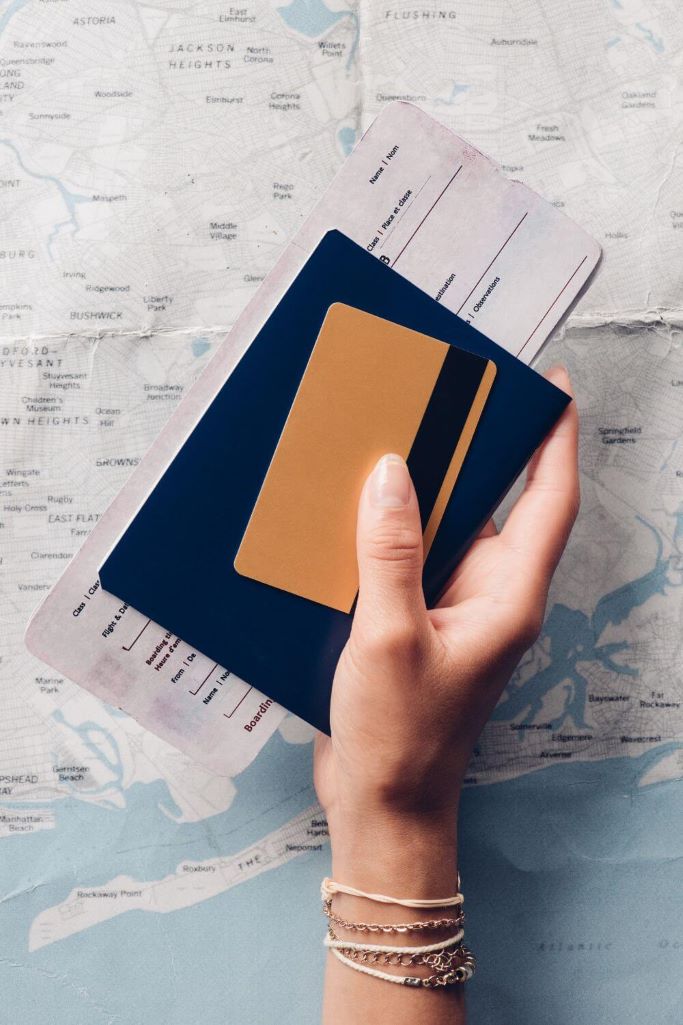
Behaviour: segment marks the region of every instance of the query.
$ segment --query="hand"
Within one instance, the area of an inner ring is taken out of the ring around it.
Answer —
[[[421,583],[422,539],[417,501],[405,462],[398,456],[384,456],[368,479],[360,500],[357,539],[360,585],[352,632],[338,664],[333,686],[331,716],[332,737],[318,737],[315,755],[315,787],[328,816],[335,858],[360,886],[374,875],[365,856],[373,838],[381,837],[384,854],[402,863],[405,845],[451,847],[459,794],[473,746],[521,655],[538,638],[551,579],[578,511],[577,413],[573,402],[531,461],[525,488],[499,534],[492,521],[486,526],[456,570],[436,608],[426,609]],[[547,375],[558,387],[571,391],[566,370],[556,370]]]

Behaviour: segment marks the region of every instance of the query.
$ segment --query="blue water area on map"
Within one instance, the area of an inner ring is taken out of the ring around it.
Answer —
[[[99,787],[90,789],[89,793],[95,795],[114,789],[123,795],[123,788],[124,768],[118,745],[113,735],[98,723],[89,721],[81,722],[75,726],[68,721],[60,709],[53,713],[54,720],[62,726],[72,730],[78,737],[96,761],[100,763],[106,771],[106,781]],[[66,784],[75,791],[76,787],[71,784]],[[112,808],[117,806],[112,803]]]
[[[2,34],[11,18],[30,2],[30,0],[12,0],[0,15],[0,35]]]
[[[646,41],[650,43],[656,52],[660,53],[664,52],[665,47],[662,39],[655,36],[651,29],[641,23],[636,23],[636,27],[642,34]]]
[[[278,7],[277,11],[289,28],[312,39],[317,39],[329,31],[332,27],[345,18],[350,19],[354,29],[354,34],[346,61],[346,69],[350,67],[356,55],[359,38],[360,22],[357,14],[350,10],[332,10],[321,0],[293,0],[288,5]]]
[[[293,0],[288,5],[278,7],[277,11],[289,27],[302,34],[315,38],[322,35],[344,17],[348,17],[351,12],[342,10],[332,10],[321,0]]]
[[[71,192],[58,178],[52,175],[39,173],[26,166],[20,152],[14,143],[6,138],[0,138],[0,144],[10,149],[14,154],[19,165],[26,174],[33,178],[51,183],[56,187],[68,213],[68,219],[55,224],[47,239],[47,249],[49,257],[53,260],[52,246],[57,236],[63,228],[71,227],[74,235],[81,229],[77,219],[77,205],[81,203],[92,202],[92,197]],[[6,12],[4,18],[0,18],[0,34],[5,26],[8,12]]]
[[[318,1025],[322,981],[322,919],[318,906],[319,880],[328,869],[328,852],[308,854],[196,906],[168,914],[131,912],[28,954],[28,928],[39,911],[64,899],[74,886],[99,886],[122,872],[144,881],[163,877],[185,859],[201,860],[242,850],[312,803],[310,746],[287,745],[277,735],[237,782],[238,794],[229,811],[199,823],[177,824],[160,810],[170,799],[165,783],[139,784],[126,791],[127,809],[116,811],[72,799],[54,803],[57,829],[3,841],[0,923],[0,984],[7,1021],[39,1023],[50,1007],[50,1025],[89,1025],[119,1018],[127,1025],[216,1025],[276,1022],[280,1025]],[[463,800],[461,828],[462,873],[468,913],[467,934],[482,966],[470,990],[472,1021],[480,1025],[595,1025],[599,1023],[679,1025],[683,1019],[679,980],[683,934],[683,897],[680,884],[683,853],[683,782],[675,781],[639,787],[643,774],[672,749],[672,745],[633,759],[557,765],[506,783],[468,789]]]
[[[445,98],[439,98],[437,97],[435,101],[438,106],[440,104],[445,105],[451,105],[458,96],[469,91],[470,87],[468,84],[454,83],[452,85],[450,92]]]
[[[211,347],[211,343],[209,339],[203,335],[192,340],[192,352],[194,357],[198,358],[205,354]]]
[[[558,686],[564,689],[563,709],[551,720],[554,729],[560,729],[568,719],[583,731],[591,730],[586,721],[589,682],[586,673],[586,666],[592,663],[626,679],[639,677],[639,670],[627,661],[633,645],[627,640],[601,644],[602,634],[610,627],[624,623],[632,613],[657,595],[665,595],[673,588],[683,586],[683,579],[676,569],[680,555],[680,543],[683,538],[683,508],[677,514],[674,549],[669,555],[664,555],[664,541],[660,532],[640,516],[635,518],[644,530],[640,544],[644,551],[649,538],[652,549],[652,566],[647,572],[603,595],[597,602],[591,614],[561,603],[554,604],[547,615],[542,634],[549,647],[549,662],[526,679],[523,668],[513,677],[492,717],[496,721],[518,720],[525,724],[535,723],[542,714],[544,698]]]
[[[344,155],[348,156],[351,152],[355,144],[357,136],[356,130],[353,127],[347,126],[338,130],[337,137],[342,149]]]

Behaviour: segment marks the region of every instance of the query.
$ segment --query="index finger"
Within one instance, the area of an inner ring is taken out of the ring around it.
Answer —
[[[539,574],[549,581],[562,554],[578,512],[580,496],[578,465],[578,416],[575,402],[572,401],[529,464],[525,488],[509,515],[501,534],[502,539],[524,555],[531,574],[535,577]],[[555,368],[546,375],[549,380],[573,397],[569,376],[565,368]]]

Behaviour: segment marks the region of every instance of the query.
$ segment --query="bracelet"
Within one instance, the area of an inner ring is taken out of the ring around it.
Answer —
[[[463,895],[459,892],[450,897],[433,899],[420,899],[398,898],[372,893],[368,893],[335,881],[328,878],[324,878],[321,885],[321,894],[324,901],[331,898],[336,893],[342,893],[352,896],[364,898],[378,903],[393,904],[411,908],[431,908],[446,907],[462,905],[464,900]]]
[[[422,946],[410,946],[394,947],[372,944],[360,944],[338,938],[330,929],[324,940],[324,945],[332,949],[337,949],[359,951],[369,953],[380,953],[408,955],[415,957],[443,951],[453,946],[459,945],[464,935],[464,930],[461,929],[455,934],[445,940]],[[415,961],[411,963],[421,963]]]
[[[471,951],[462,944],[464,929],[463,895],[459,892],[460,880],[458,875],[458,892],[450,897],[435,899],[394,898],[382,894],[368,893],[327,878],[323,879],[321,886],[323,910],[329,922],[324,944],[339,962],[356,971],[388,982],[419,988],[435,988],[465,983],[474,975],[476,961]],[[456,907],[454,916],[410,923],[386,924],[347,921],[332,912],[333,895],[342,893],[385,904],[392,904],[413,908]],[[361,943],[339,938],[333,930],[333,924],[351,931],[390,934],[401,934],[449,928],[457,930],[446,938],[433,943],[417,946],[393,946],[381,944]],[[397,975],[374,968],[378,964],[395,967],[425,966],[433,971],[429,976]]]
[[[323,900],[323,912],[329,920],[338,926],[351,931],[388,934],[404,934],[410,932],[433,931],[444,929],[458,928],[464,924],[465,918],[464,912],[460,911],[457,917],[436,919],[400,924],[361,923],[350,922],[334,914],[331,909],[332,899]]]
[[[438,969],[438,975],[445,974],[453,968],[460,966],[462,952],[460,947],[448,952],[442,952],[438,955],[406,955],[387,953],[383,954],[349,950],[343,947],[331,947],[332,950],[338,950],[348,958],[360,963],[373,965],[382,964],[394,967],[411,967],[417,965],[424,965]]]
[[[331,948],[331,952],[341,963],[354,970],[391,983],[418,988],[434,988],[468,982],[473,975],[476,967],[476,962],[471,952],[465,947],[460,947],[461,963],[442,972],[438,972],[425,978],[418,976],[400,976],[380,971],[365,964],[359,963],[335,948]]]

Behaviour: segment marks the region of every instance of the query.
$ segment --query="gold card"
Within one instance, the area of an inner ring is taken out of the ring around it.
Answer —
[[[352,609],[359,588],[355,544],[358,502],[364,482],[380,456],[392,451],[406,458],[416,487],[422,519],[426,557],[468,449],[495,376],[495,363],[441,341],[338,302],[329,307],[233,564],[241,575],[347,613]]]

